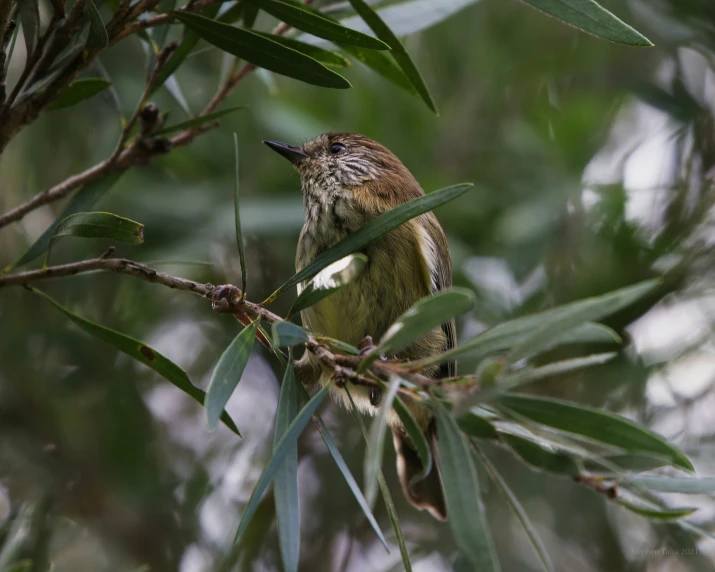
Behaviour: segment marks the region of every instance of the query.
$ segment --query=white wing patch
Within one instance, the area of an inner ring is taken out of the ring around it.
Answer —
[[[420,240],[420,249],[426,262],[430,277],[430,291],[433,293],[437,292],[442,285],[438,284],[437,278],[439,274],[437,266],[437,257],[438,257],[436,245],[433,239],[427,230],[425,226],[418,224]]]

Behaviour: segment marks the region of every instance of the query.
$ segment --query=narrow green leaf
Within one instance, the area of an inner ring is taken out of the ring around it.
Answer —
[[[83,238],[98,238],[109,239],[133,245],[142,244],[144,240],[144,225],[126,218],[108,212],[84,212],[70,215],[62,220],[56,227],[51,237],[45,262],[45,266],[50,255],[53,243],[59,238],[69,236]]]
[[[272,336],[273,342],[276,347],[288,347],[303,344],[309,340],[306,332],[302,327],[287,321],[280,321],[272,323]]]
[[[378,474],[378,479],[381,491],[388,515],[399,546],[402,561],[406,572],[412,572],[409,555],[402,530],[390,492],[381,469]],[[368,432],[362,416],[356,406],[348,387],[346,385],[345,390],[351,404],[352,410],[360,426],[366,446],[369,440]],[[386,543],[384,543],[386,549],[389,550]]]
[[[389,554],[389,549],[385,537],[373,515],[371,510],[358,485],[346,464],[327,427],[320,416],[316,414],[315,418],[317,420],[321,437],[349,487],[352,493],[377,536]],[[299,385],[299,390],[307,396],[307,393],[303,387]]]
[[[506,350],[517,345],[529,337],[530,333],[536,330],[541,323],[545,323],[557,315],[562,315],[566,305],[541,313],[530,315],[500,324],[480,334],[469,340],[462,345],[437,355],[407,363],[406,366],[418,369],[453,359],[467,353],[472,359],[483,358],[492,354]],[[612,343],[620,341],[620,337],[612,329],[602,325],[589,322],[563,333],[556,335],[546,347],[550,348],[567,344],[598,343]]]
[[[524,395],[508,394],[496,397],[497,403],[510,410],[537,423],[579,435],[635,453],[651,453],[667,457],[675,465],[689,471],[694,470],[691,462],[680,450],[663,438],[651,432],[647,428],[616,414],[581,405],[574,404],[556,399],[532,397]]]
[[[251,350],[254,344],[257,322],[253,322],[238,334],[222,354],[212,374],[204,402],[208,430],[214,430],[220,415],[239,382],[250,356]]]
[[[460,429],[466,434],[472,437],[483,439],[498,439],[498,433],[495,427],[488,421],[481,416],[471,411],[470,411],[458,417],[457,422]]]
[[[285,572],[297,572],[298,568],[300,549],[300,513],[298,487],[298,460],[297,441],[293,441],[286,448],[286,453],[283,461],[279,466],[274,477],[274,491],[280,546]],[[274,427],[274,449],[297,415],[297,399],[295,371],[290,359],[282,382]]]
[[[365,496],[369,505],[373,508],[377,495],[377,475],[381,468],[383,459],[385,435],[388,427],[388,418],[401,381],[399,377],[392,377],[383,394],[379,408],[370,428],[366,454],[364,461]]]
[[[393,57],[422,99],[433,112],[438,115],[436,105],[418,69],[401,42],[375,11],[363,0],[349,0],[351,5],[378,37],[391,48]]]
[[[439,206],[460,196],[472,187],[472,183],[464,183],[442,189],[409,201],[375,218],[359,229],[325,251],[285,283],[266,300],[264,304],[274,300],[277,296],[299,283],[310,279],[330,264],[348,255],[363,249],[375,240],[385,235],[407,221]]]
[[[517,345],[529,337],[530,333],[538,328],[537,319],[546,322],[550,316],[560,313],[566,307],[560,307],[550,311],[524,317],[498,325],[469,340],[462,345],[437,355],[411,362],[405,365],[415,368],[422,368],[449,360],[462,355],[467,354],[474,359],[483,358],[492,354],[506,350]],[[563,333],[556,335],[542,350],[568,344],[599,343],[612,343],[620,341],[620,337],[612,329],[602,325],[589,322]]]
[[[524,2],[542,12],[588,33],[618,43],[640,47],[649,47],[653,45],[648,39],[601,6],[593,0],[523,0]]]
[[[405,90],[413,96],[420,98],[420,95],[414,87],[401,69],[388,54],[388,52],[373,50],[346,45],[341,45],[342,50],[355,58],[366,66],[392,83]],[[352,25],[346,27],[354,27],[358,25],[364,25],[364,21],[357,19],[348,19]],[[313,37],[307,37],[304,45],[313,40]],[[418,16],[414,15],[410,19],[418,19]],[[320,57],[312,56],[321,61]],[[327,62],[323,61],[326,66],[330,64]],[[312,41],[310,45],[315,45]],[[303,35],[300,39],[304,39]],[[332,18],[326,15],[327,18]]]
[[[660,285],[660,280],[648,280],[632,286],[619,289],[603,295],[585,299],[573,304],[565,311],[555,319],[540,326],[523,341],[512,349],[508,358],[511,363],[518,361],[550,345],[553,337],[560,335],[586,322],[598,320],[632,304],[651,292]]]
[[[23,35],[26,47],[27,60],[29,60],[33,52],[39,38],[40,22],[40,17],[38,4],[38,0],[22,0],[17,3],[18,14],[23,30]]]
[[[715,477],[703,477],[699,478],[685,477],[637,476],[639,477],[627,477],[625,481],[655,492],[666,493],[697,494],[715,494]]]
[[[241,271],[242,285],[242,290],[244,297],[247,289],[247,280],[244,244],[241,229],[239,190],[239,152],[237,135],[234,131],[235,170],[234,201],[234,208],[235,230]]]
[[[620,341],[618,334],[610,328],[591,322],[589,318],[582,320],[582,316],[591,313],[602,317],[616,311],[628,303],[632,303],[636,296],[645,294],[651,288],[657,286],[657,281],[647,281],[637,285],[612,292],[601,296],[578,301],[508,321],[491,328],[469,340],[462,345],[437,355],[406,364],[414,368],[423,368],[467,354],[474,358],[482,357],[511,348],[517,348],[529,339],[530,351],[538,351],[564,344],[597,343],[611,343]],[[577,325],[569,327],[569,323]]]
[[[445,495],[450,526],[457,544],[464,555],[477,570],[484,572],[500,570],[484,508],[480,493],[477,470],[467,442],[454,419],[440,402],[434,398],[434,408],[437,424],[443,487]]]
[[[557,335],[554,341],[554,345],[569,344],[608,343],[621,343],[622,339],[616,331],[609,327],[599,323],[591,322],[586,322],[573,329],[564,332],[560,335]]]
[[[269,34],[264,32],[254,31],[254,33],[264,36],[287,47],[302,53],[316,60],[325,66],[338,67],[345,67],[350,66],[350,61],[340,54],[326,49],[291,38]]]
[[[550,449],[529,439],[508,433],[501,433],[501,437],[504,442],[509,445],[513,452],[525,462],[534,468],[559,475],[564,475],[572,477],[578,475],[581,471],[581,466],[575,457],[567,453]]]
[[[95,203],[112,187],[124,172],[118,172],[106,175],[92,182],[85,185],[74,194],[59,216],[55,220],[51,226],[44,232],[18,261],[5,269],[7,271],[11,269],[22,265],[33,260],[45,252],[48,248],[56,227],[64,219],[73,214],[90,210]]]
[[[649,454],[642,454],[621,453],[617,454],[604,455],[590,459],[585,459],[585,468],[590,471],[603,473],[605,468],[607,472],[612,472],[611,466],[620,469],[619,474],[627,471],[638,472],[648,471],[671,464],[670,458],[661,455]]]
[[[295,28],[340,45],[350,45],[375,50],[390,50],[389,45],[373,37],[346,27],[325,16],[319,11],[303,4],[290,0],[248,0],[278,19]]]
[[[423,479],[431,472],[433,461],[430,446],[427,440],[426,436],[409,410],[398,394],[394,400],[393,406],[410,438],[421,461],[424,468],[422,472],[414,476],[410,484],[413,484]]]
[[[42,291],[32,288],[32,292],[44,298],[83,330],[107,343],[153,370],[200,404],[204,403],[205,395],[203,391],[192,384],[185,371],[153,348],[135,339],[111,329],[96,324],[71,312]],[[226,412],[222,410],[219,411],[221,420],[226,426],[239,436],[241,436],[234,422]]]
[[[511,374],[504,376],[496,385],[494,389],[503,392],[508,391],[526,384],[543,379],[579,370],[597,365],[601,365],[615,358],[618,354],[614,352],[610,352],[583,357],[559,361],[540,367],[529,367]]]
[[[345,78],[327,68],[314,59],[264,36],[257,34],[250,30],[227,25],[196,14],[175,11],[170,13],[207,41],[223,50],[265,69],[315,85],[334,88],[347,88],[351,85]]]
[[[234,539],[234,543],[238,541],[246,530],[254,514],[265,491],[290,450],[295,444],[299,436],[326,395],[332,382],[328,382],[308,401],[288,427],[283,435],[274,447],[272,455],[257,482],[242,516]]]
[[[405,539],[393,500],[382,471],[379,472],[378,478],[381,491],[391,525],[397,541],[402,562],[405,572],[412,572],[411,562]],[[363,432],[366,433],[365,429],[363,424]]]
[[[110,87],[111,83],[102,78],[86,78],[76,80],[63,90],[57,98],[48,108],[50,110],[56,110],[72,106],[84,100],[88,99]]]
[[[359,373],[365,371],[374,360],[381,355],[392,355],[413,341],[427,334],[453,318],[470,310],[475,305],[475,296],[473,292],[464,288],[452,288],[422,299],[417,302],[396,320],[383,335],[376,349],[365,358],[358,368]]]
[[[173,133],[209,123],[238,110],[246,108],[246,105],[239,105],[212,113],[205,115],[201,115],[181,123],[165,127],[154,132],[154,135],[165,135]]]
[[[315,304],[339,290],[357,278],[367,266],[368,258],[363,254],[351,254],[331,264],[318,273],[314,278],[303,287],[298,297],[292,306],[288,314],[289,317]]]
[[[652,520],[665,521],[677,520],[690,515],[697,511],[697,508],[687,507],[669,509],[659,508],[654,508],[643,506],[628,502],[622,499],[616,499],[616,503],[634,513]]]
[[[543,569],[547,572],[556,572],[549,556],[548,552],[524,508],[519,501],[502,476],[487,457],[475,446],[475,452],[492,480],[502,491],[506,497],[509,505],[524,529],[542,565]]]
[[[108,35],[101,17],[95,5],[93,0],[86,0],[86,7],[89,17],[90,28],[86,46],[89,50],[96,50],[106,48],[108,45]]]
[[[348,46],[342,46],[342,50],[355,58],[367,67],[390,82],[418,98],[420,98],[419,94],[401,69],[387,53]]]

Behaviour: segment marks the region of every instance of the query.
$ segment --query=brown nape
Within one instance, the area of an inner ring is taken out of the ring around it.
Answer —
[[[414,449],[408,437],[399,429],[393,431],[393,437],[397,458],[397,471],[405,496],[414,507],[420,510],[426,510],[435,518],[441,521],[447,521],[447,509],[438,465],[436,427],[435,421],[433,418],[426,432],[433,459],[433,465],[428,475],[423,479],[411,484],[412,478],[423,472],[423,465],[417,453]]]

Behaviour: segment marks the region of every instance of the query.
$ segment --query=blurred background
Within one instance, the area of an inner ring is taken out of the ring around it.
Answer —
[[[435,212],[451,242],[455,283],[477,291],[478,308],[458,323],[462,341],[505,319],[610,290],[668,271],[670,278],[659,297],[616,315],[607,324],[627,332],[623,355],[607,365],[533,384],[528,391],[614,410],[647,425],[678,445],[692,458],[700,475],[715,476],[715,328],[713,203],[715,174],[715,5],[709,0],[605,1],[601,3],[651,39],[653,49],[628,48],[588,36],[513,1],[443,1],[443,19],[425,29],[421,15],[430,0],[373,3],[411,6],[399,34],[411,32],[406,42],[435,97],[441,115],[355,62],[345,73],[354,88],[329,91],[263,72],[248,76],[224,105],[248,105],[192,144],[126,173],[97,207],[145,223],[145,245],[118,245],[119,255],[154,264],[166,272],[216,284],[241,282],[233,222],[233,131],[239,136],[242,220],[247,252],[248,297],[259,302],[291,275],[302,216],[298,177],[261,139],[299,143],[327,131],[359,131],[389,146],[428,191],[463,181],[473,181],[476,189]],[[227,409],[244,435],[241,440],[222,426],[209,434],[201,407],[151,371],[76,328],[60,313],[22,288],[0,290],[0,536],[8,535],[12,517],[34,509],[31,557],[53,562],[53,571],[178,570],[280,570],[272,494],[265,497],[236,558],[228,556],[237,522],[271,450],[273,420],[281,373],[259,343]],[[558,571],[715,571],[715,541],[667,524],[653,524],[618,507],[583,485],[530,470],[496,448],[487,450],[534,520]],[[10,144],[0,160],[1,212],[111,154],[120,130],[118,108],[130,115],[145,83],[146,55],[139,39],[132,36],[101,57],[117,94],[98,96],[71,109],[46,112]],[[90,274],[40,285],[77,314],[145,341],[185,368],[194,384],[205,387],[219,356],[241,327],[231,316],[218,316],[200,298],[118,275]],[[389,571],[402,567],[393,536],[390,555],[379,544],[313,426],[300,438],[301,570]],[[448,527],[411,508],[399,494],[390,445],[384,465],[417,571],[451,570],[456,550]],[[531,546],[498,492],[486,490],[487,508],[503,570],[539,570]],[[228,66],[221,53],[202,42],[176,77],[192,112],[201,111]],[[0,268],[14,261],[56,216],[62,204],[53,204],[0,231]],[[361,481],[364,443],[351,415],[326,402],[322,412],[356,478]],[[55,263],[95,256],[104,251],[98,242],[67,239],[52,250]],[[715,505],[706,497],[687,497],[686,505],[700,507],[689,521],[714,533]],[[184,116],[174,100],[162,90],[152,100],[176,122]],[[392,530],[380,501],[374,512],[386,534]],[[261,13],[256,27],[267,31],[276,23]],[[286,313],[292,295],[277,300],[274,311]],[[474,372],[478,364],[464,360],[460,372]],[[680,556],[661,549],[697,549]],[[8,83],[20,73],[18,54]],[[173,25],[169,37],[178,37],[182,27]]]

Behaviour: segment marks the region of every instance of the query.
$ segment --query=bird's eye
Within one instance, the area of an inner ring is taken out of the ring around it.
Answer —
[[[337,154],[346,151],[346,146],[341,143],[335,143],[330,146],[330,153],[333,154]]]

